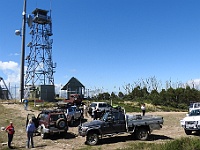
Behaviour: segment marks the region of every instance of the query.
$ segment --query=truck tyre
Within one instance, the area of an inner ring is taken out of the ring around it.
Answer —
[[[136,131],[135,135],[138,140],[142,140],[143,141],[148,139],[149,134],[147,129],[143,128],[140,128]]]
[[[95,133],[92,133],[88,134],[88,135],[86,139],[86,142],[87,144],[92,146],[97,144],[99,141],[99,136]]]
[[[192,133],[192,131],[190,130],[185,130],[186,135],[191,135]]]

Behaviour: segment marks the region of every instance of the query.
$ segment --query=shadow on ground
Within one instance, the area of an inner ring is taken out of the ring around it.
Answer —
[[[134,141],[132,140],[136,141],[136,139],[131,135],[127,135],[129,136],[117,136],[105,138],[101,139],[98,145],[109,144],[111,144],[121,142]],[[161,135],[157,135],[153,134],[151,135],[150,135],[148,140],[146,141],[152,141],[161,140],[165,140],[174,139],[167,136]]]
[[[70,125],[69,123],[69,127],[77,127],[82,124],[88,121],[86,120],[88,119],[83,118],[85,119],[77,120],[75,121],[73,125]]]

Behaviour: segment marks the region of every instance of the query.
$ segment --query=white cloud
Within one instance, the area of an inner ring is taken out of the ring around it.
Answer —
[[[7,87],[8,88],[9,88],[13,98],[18,98],[19,96],[19,91],[20,75],[20,67],[18,63],[13,61],[4,62],[0,61],[0,73],[1,73],[0,75],[3,79],[4,80]],[[0,82],[0,84],[4,89],[5,87],[5,86],[3,82]]]
[[[16,62],[11,61],[7,62],[4,62],[0,61],[0,71],[2,71],[4,75],[5,76],[1,76],[3,77],[5,82],[6,82],[6,84],[10,83],[15,84],[19,84],[20,74],[20,67],[18,63]]]

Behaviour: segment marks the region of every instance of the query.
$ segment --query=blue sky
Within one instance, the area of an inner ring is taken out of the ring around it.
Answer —
[[[102,0],[27,0],[27,14],[31,14],[35,8],[50,10],[50,5],[52,10],[53,36],[53,61],[57,63],[56,73],[54,75],[55,85],[65,85],[71,77],[75,77],[87,88],[91,89],[103,87],[104,91],[118,91],[118,87],[122,87],[126,84],[131,84],[139,79],[146,79],[154,76],[164,83],[168,80],[175,82],[180,81],[185,83],[191,80],[199,81],[200,77],[199,61],[200,55],[200,0]],[[1,0],[0,10],[1,14],[0,21],[1,22],[0,29],[0,75],[5,81],[13,86],[19,84],[21,42],[21,38],[15,35],[14,31],[21,28],[22,20],[23,0]],[[26,40],[26,45],[31,39],[27,33]]]

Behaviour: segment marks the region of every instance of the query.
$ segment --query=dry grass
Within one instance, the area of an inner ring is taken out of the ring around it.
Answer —
[[[10,121],[12,121],[15,128],[16,132],[14,136],[14,140],[20,140],[20,135],[22,134],[17,130],[19,129],[23,129],[24,127],[24,133],[25,131],[25,119],[19,114],[18,114],[16,110],[12,109],[7,109],[3,106],[0,103],[0,127],[5,127],[9,125]],[[7,133],[4,131],[0,131],[1,132],[0,135],[0,142],[2,143],[6,143],[7,141]],[[1,144],[0,147],[0,149],[6,149],[6,147]]]

